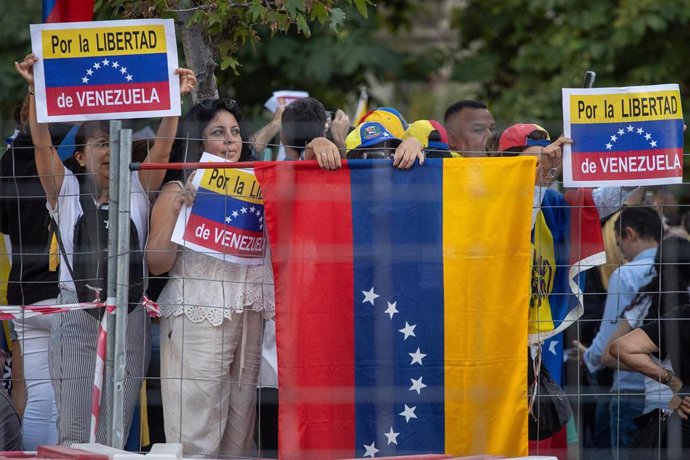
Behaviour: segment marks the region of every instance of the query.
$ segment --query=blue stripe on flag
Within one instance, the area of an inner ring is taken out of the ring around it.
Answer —
[[[442,179],[443,173],[441,160],[426,165],[413,175],[394,169],[388,161],[356,160],[347,162],[351,170],[354,260],[355,312],[355,379],[356,455],[362,456],[373,441],[381,455],[424,453],[443,453],[445,448],[444,387],[444,327]],[[372,290],[378,296],[371,306],[363,292]],[[411,364],[418,349],[420,354],[426,354],[419,363]],[[405,330],[414,332],[405,339]]]
[[[89,57],[50,59],[44,60],[46,87],[85,86],[168,81],[167,53],[157,53],[155,54],[97,57]]]
[[[634,151],[656,149],[681,148],[683,144],[683,119],[672,120],[591,124],[571,124],[571,135],[574,140],[572,147],[572,152],[605,152]],[[656,145],[652,145],[654,141]]]
[[[195,214],[223,225],[227,225],[233,227],[249,231],[263,232],[264,208],[263,204],[254,204],[229,196],[219,194],[204,188],[199,188],[195,200],[192,211]]]

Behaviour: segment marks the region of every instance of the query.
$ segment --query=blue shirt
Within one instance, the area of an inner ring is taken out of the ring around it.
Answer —
[[[654,274],[654,260],[657,248],[651,248],[640,252],[632,261],[617,268],[612,274],[609,280],[606,302],[600,328],[591,345],[584,355],[584,362],[590,372],[594,372],[604,368],[601,362],[602,355],[611,338],[618,328],[618,322],[624,309],[630,304],[635,297],[639,289],[650,282]],[[613,381],[611,391],[644,391],[644,379],[642,374],[635,372],[614,370]]]

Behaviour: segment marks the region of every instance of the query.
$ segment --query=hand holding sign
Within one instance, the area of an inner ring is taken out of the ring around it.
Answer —
[[[38,58],[32,53],[27,55],[21,63],[14,61],[15,68],[22,78],[24,78],[31,90],[33,91],[34,83],[34,79],[33,68],[34,64],[38,61]]]

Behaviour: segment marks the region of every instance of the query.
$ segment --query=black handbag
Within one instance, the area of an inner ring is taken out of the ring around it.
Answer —
[[[642,460],[646,459],[657,458],[661,449],[666,449],[666,444],[668,427],[674,412],[657,408],[634,419],[639,431],[629,447],[629,460]]]
[[[555,382],[546,368],[541,366],[541,359],[537,359],[538,365],[533,367],[531,356],[529,356],[530,370],[528,377],[530,390],[528,433],[529,440],[542,440],[552,436],[563,428],[572,416],[572,410],[569,402],[561,387]]]

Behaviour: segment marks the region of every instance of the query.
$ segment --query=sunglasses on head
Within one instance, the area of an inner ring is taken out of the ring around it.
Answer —
[[[238,106],[237,102],[233,99],[227,98],[219,98],[217,99],[211,98],[203,100],[199,103],[201,107],[206,110],[213,110],[224,109],[230,112],[238,110]]]

